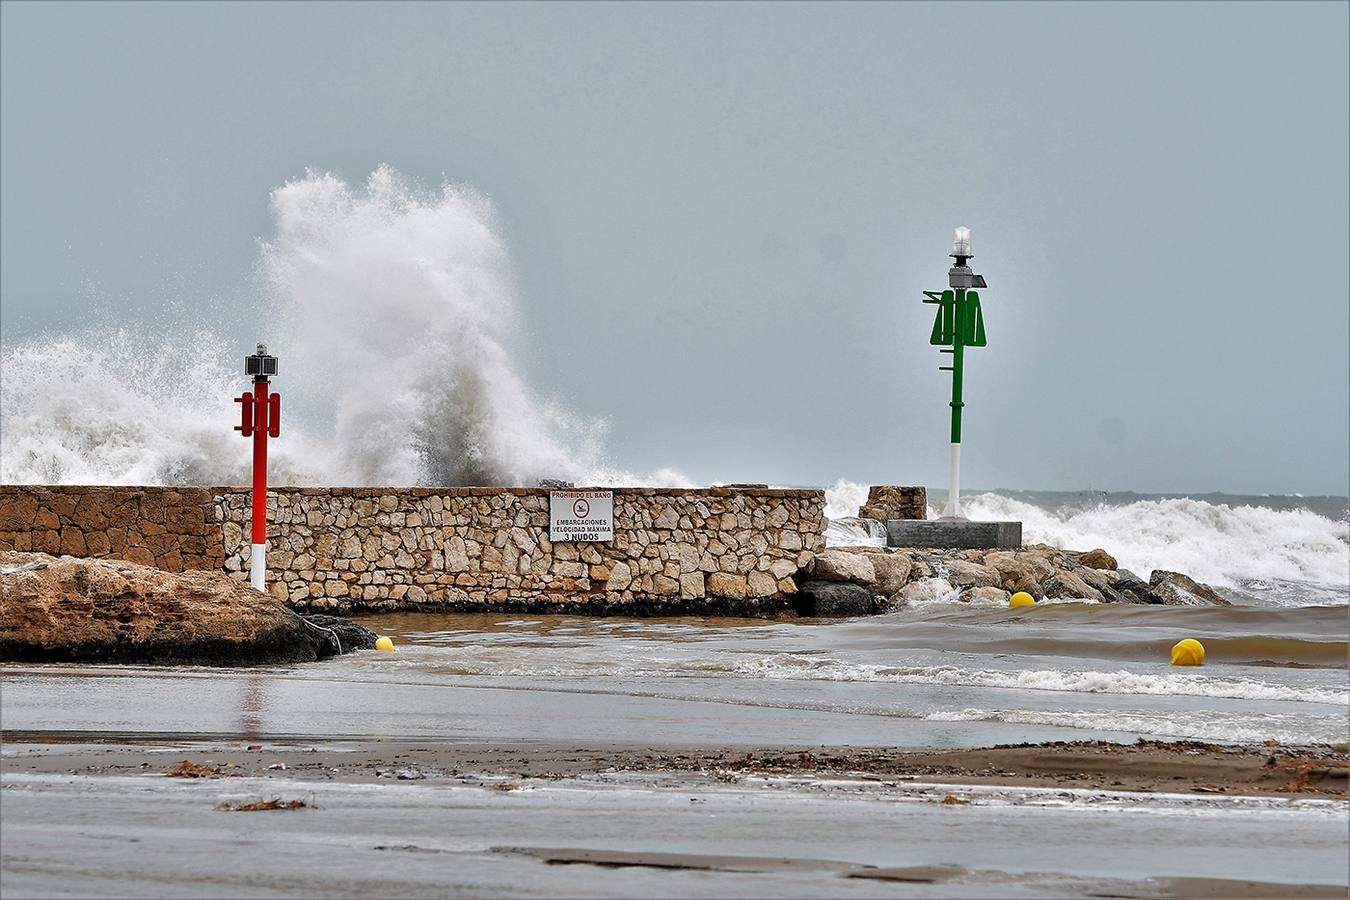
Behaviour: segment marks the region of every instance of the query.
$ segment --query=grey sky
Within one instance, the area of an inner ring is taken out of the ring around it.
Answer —
[[[171,303],[227,320],[242,353],[259,323],[249,284],[259,239],[270,236],[268,191],[312,166],[359,182],[380,162],[434,185],[444,177],[481,188],[499,208],[516,269],[524,329],[520,366],[536,389],[611,422],[610,455],[632,469],[678,468],[694,479],[810,483],[850,480],[945,485],[948,378],[927,338],[932,312],[919,291],[943,286],[952,226],[971,226],[991,345],[969,354],[964,483],[977,487],[1335,493],[1350,492],[1350,112],[1347,4],[737,5],[31,5],[5,2],[2,15],[0,234],[3,340],[76,327],[94,310],[150,319]]]

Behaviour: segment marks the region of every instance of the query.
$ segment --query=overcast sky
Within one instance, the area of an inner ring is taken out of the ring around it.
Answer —
[[[0,324],[6,344],[82,325],[94,309],[130,320],[210,312],[244,353],[258,326],[249,278],[272,227],[268,193],[311,167],[360,182],[381,162],[434,186],[444,179],[477,187],[496,204],[514,266],[523,326],[519,366],[536,390],[610,422],[610,454],[635,471],[672,466],[698,481],[946,483],[948,377],[927,340],[932,312],[919,291],[944,286],[952,226],[972,227],[990,346],[969,352],[963,483],[978,488],[1350,493],[1350,132],[1349,4],[655,4],[545,5],[3,4],[0,85]]]

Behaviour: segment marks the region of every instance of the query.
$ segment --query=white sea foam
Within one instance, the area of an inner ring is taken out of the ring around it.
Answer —
[[[230,401],[239,383],[238,360],[225,360],[221,354],[222,342],[204,331],[170,335],[153,342],[122,328],[32,340],[7,351],[0,361],[0,481],[11,483],[224,484],[247,482],[250,469],[249,443],[232,430],[236,406]],[[271,469],[275,481],[306,480],[322,472],[321,449],[311,446],[296,429],[286,428],[272,446]]]
[[[1000,494],[984,493],[964,498],[964,512],[973,520],[1021,520],[1025,542],[1076,550],[1104,547],[1125,567],[1147,578],[1152,569],[1179,571],[1210,584],[1251,587],[1278,601],[1280,593],[1268,591],[1262,582],[1310,585],[1327,589],[1317,594],[1317,602],[1344,603],[1350,598],[1350,526],[1305,509],[1280,510],[1244,505],[1233,506],[1192,499],[1142,500],[1120,505],[1103,505],[1092,508],[1051,510]],[[842,479],[827,489],[827,505],[841,516],[854,515],[867,489]],[[1292,602],[1308,602],[1299,591],[1291,591]]]
[[[830,547],[841,546],[858,546],[885,547],[887,542],[885,526],[877,520],[865,519],[855,519],[851,521],[829,518],[825,531],[826,545]]]
[[[838,519],[857,516],[860,508],[866,501],[868,490],[867,486],[843,479],[839,480],[825,490],[826,504],[824,512],[829,519]]]
[[[1122,695],[1182,696],[1330,704],[1350,713],[1350,689],[1342,686],[1288,684],[1245,677],[1226,677],[1176,671],[1147,672],[1051,669],[1005,670],[967,668],[953,665],[902,666],[852,662],[811,654],[785,652],[766,655],[686,653],[655,655],[644,644],[621,644],[593,653],[581,648],[550,649],[539,646],[480,646],[436,649],[433,660],[413,654],[404,659],[370,657],[370,664],[383,668],[403,665],[445,674],[496,676],[643,678],[730,677],[770,681],[815,681],[938,685],[942,686]]]
[[[509,259],[489,201],[472,191],[450,185],[426,192],[382,166],[355,188],[333,175],[312,173],[273,191],[276,236],[262,246],[262,266],[277,317],[262,336],[283,360],[285,401],[326,410],[332,418],[306,435],[291,415],[273,447],[271,472],[274,483],[379,484],[530,484],[542,476],[586,483],[684,484],[682,476],[669,470],[642,476],[615,470],[603,460],[604,420],[579,416],[532,392],[521,378],[509,350],[515,318]],[[245,481],[248,473],[248,443],[232,431],[237,410],[230,397],[240,389],[239,348],[205,331],[175,336],[96,329],[7,346],[0,360],[0,481],[23,483],[220,483]]]
[[[1180,715],[1163,715],[1125,711],[1040,710],[967,708],[932,712],[923,717],[930,721],[963,722],[1000,722],[1012,724],[1067,727],[1095,731],[1110,731],[1138,735],[1249,744],[1271,739],[1290,744],[1345,742],[1347,738],[1346,718],[1338,716],[1311,717],[1271,715],[1249,716],[1230,716],[1201,711]]]
[[[1180,571],[1207,583],[1234,585],[1260,579],[1350,587],[1350,546],[1347,542],[1347,526],[1305,509],[1277,510],[1253,506],[1232,506],[1191,499],[1142,500],[1119,506],[1102,506],[1085,510],[1054,512],[999,494],[979,494],[968,500],[969,516],[979,519],[1016,519],[1023,522],[1024,538],[1028,543],[1042,542],[1065,549],[1107,548],[1123,566],[1147,575],[1152,568]]]
[[[732,671],[741,676],[770,679],[908,683],[1009,689],[1112,694],[1185,696],[1322,703],[1350,707],[1350,689],[1289,685],[1244,678],[1227,678],[1169,672],[1141,673],[1126,671],[1070,671],[1054,669],[1012,671],[967,669],[955,666],[897,667],[845,662],[787,654],[739,662]]]

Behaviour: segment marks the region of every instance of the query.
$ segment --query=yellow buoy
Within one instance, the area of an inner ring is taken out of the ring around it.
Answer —
[[[1199,641],[1187,638],[1180,641],[1173,646],[1171,652],[1171,666],[1200,666],[1204,665],[1205,649]]]
[[[375,648],[380,651],[393,652],[395,649],[393,642],[389,637],[382,637],[377,638],[375,644]]]
[[[1018,592],[1013,594],[1009,601],[1009,607],[1013,608],[1029,606],[1034,606],[1036,603],[1035,599],[1027,592]]]

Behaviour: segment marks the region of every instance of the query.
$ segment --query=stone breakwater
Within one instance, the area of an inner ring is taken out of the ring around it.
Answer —
[[[112,558],[174,572],[196,569],[220,570],[226,556],[213,506],[215,493],[209,488],[112,488],[73,486],[52,487],[0,485],[0,549],[99,558]]]
[[[375,635],[362,627],[330,616],[302,617],[277,600],[219,572],[191,571],[174,573],[122,561],[0,550],[0,660],[220,665],[250,665],[312,661],[344,652],[374,647]]]
[[[798,575],[824,547],[823,492],[742,487],[695,489],[614,489],[614,541],[599,543],[551,542],[547,488],[285,488],[269,493],[269,592],[296,608],[339,612],[398,609],[494,610],[580,613],[773,615],[793,609]],[[0,550],[38,550],[82,556],[128,559],[172,571],[200,568],[247,580],[249,561],[249,492],[242,488],[123,488],[2,486],[0,490]]]
[[[1036,600],[1056,599],[1135,604],[1225,606],[1231,603],[1215,590],[1180,573],[1154,569],[1147,581],[1127,570],[1119,569],[1116,560],[1101,548],[1077,553],[1040,544],[1017,550],[954,550],[858,547],[835,547],[814,556],[801,583],[799,606],[827,615],[864,615],[937,600],[1006,605],[1012,593],[1027,592]]]
[[[303,489],[277,491],[268,511],[277,533],[267,556],[274,594],[296,605],[322,609],[393,608],[428,605],[451,609],[516,609],[536,611],[640,611],[773,612],[786,609],[797,588],[793,576],[823,548],[821,492],[759,489],[615,490],[613,541],[590,543],[550,541],[547,489],[468,488],[451,490]],[[244,534],[249,502],[246,492],[232,492],[217,498],[218,517],[223,523],[226,572],[246,572],[251,549]]]

